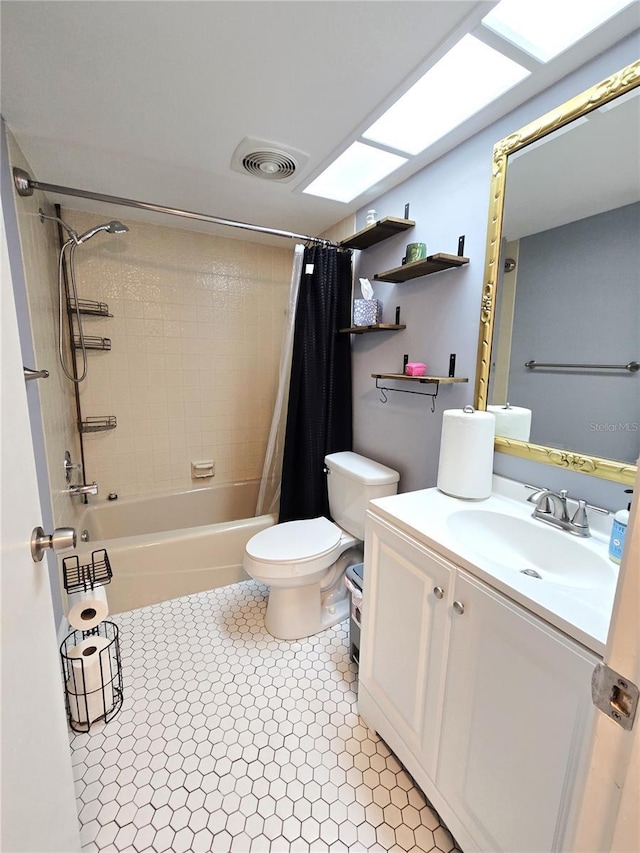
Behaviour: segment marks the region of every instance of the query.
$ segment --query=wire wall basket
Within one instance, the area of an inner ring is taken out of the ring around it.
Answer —
[[[74,349],[78,350],[82,349],[83,342],[86,349],[89,350],[111,351],[111,339],[109,338],[99,336],[83,335],[82,339],[79,335],[74,335],[73,340],[73,345]]]
[[[63,584],[66,592],[70,594],[81,591],[85,592],[110,583],[113,574],[106,549],[100,549],[92,552],[91,563],[81,565],[77,554],[63,558]]]
[[[107,723],[120,711],[123,701],[123,686],[118,627],[110,621],[103,621],[88,633],[77,630],[70,633],[60,646],[65,692],[66,709],[70,727],[73,731],[83,733],[89,731],[93,723],[101,720]]]
[[[112,317],[113,315],[109,311],[108,305],[100,301],[81,299],[76,300],[78,304],[77,306],[81,314],[105,317]],[[70,298],[68,301],[68,308],[69,312],[75,313],[76,309],[76,304],[75,300]]]
[[[117,425],[117,421],[116,416],[90,416],[80,421],[78,425],[81,433],[85,434],[87,433],[98,432],[115,429]]]

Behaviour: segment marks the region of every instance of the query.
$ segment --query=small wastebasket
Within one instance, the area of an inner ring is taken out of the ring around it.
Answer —
[[[363,562],[352,565],[347,568],[345,576],[345,583],[350,593],[351,604],[350,611],[349,631],[350,645],[350,657],[357,665],[359,661],[360,640],[361,626],[361,613],[363,597]]]

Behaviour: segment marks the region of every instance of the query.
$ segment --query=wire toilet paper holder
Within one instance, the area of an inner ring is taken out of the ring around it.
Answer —
[[[81,733],[88,732],[94,722],[101,721],[107,723],[116,716],[123,704],[123,685],[118,626],[111,621],[103,620],[86,632],[77,628],[67,635],[60,647],[64,684],[67,717],[71,730]],[[63,585],[68,595],[80,592],[86,593],[110,583],[113,574],[106,548],[92,551],[90,562],[81,564],[78,555],[72,555],[63,559]]]
[[[115,623],[105,620],[89,632],[74,630],[63,640],[60,649],[65,690],[65,703],[69,725],[74,732],[85,733],[89,731],[93,723],[100,721],[107,723],[116,716],[123,704],[123,686],[118,627]]]

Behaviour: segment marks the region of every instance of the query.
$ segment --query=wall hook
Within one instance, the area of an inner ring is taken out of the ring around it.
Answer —
[[[380,397],[380,401],[383,403],[387,403],[388,399],[386,393],[386,389],[383,387],[379,387],[380,392],[381,396]]]

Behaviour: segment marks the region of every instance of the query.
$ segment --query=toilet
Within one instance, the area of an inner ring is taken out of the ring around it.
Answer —
[[[290,640],[304,638],[318,633],[346,619],[349,614],[348,595],[342,579],[347,567],[362,561],[366,510],[370,500],[397,493],[399,472],[351,451],[328,454],[325,458],[330,512],[334,522],[324,517],[282,523],[266,529],[252,537],[247,544],[244,557],[244,569],[252,578],[270,587],[265,622],[267,631],[276,638]]]

